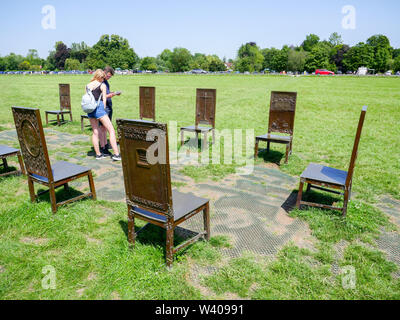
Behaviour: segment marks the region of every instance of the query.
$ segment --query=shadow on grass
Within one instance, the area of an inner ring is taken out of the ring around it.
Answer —
[[[267,153],[267,149],[260,149],[257,157],[258,159],[262,159],[266,162],[269,162],[274,163],[278,165],[280,165],[281,160],[285,157],[285,154],[281,152],[269,149],[271,150],[268,152]]]
[[[12,176],[19,176],[23,173],[21,173],[19,168],[12,166],[10,166],[6,169],[2,167],[0,170],[0,178],[6,178]]]
[[[60,186],[56,191],[56,199],[57,203],[63,202],[85,194],[85,193],[70,187],[66,188],[62,186]],[[49,190],[48,188],[39,188],[36,193],[38,195],[37,200],[41,202],[46,202],[51,203],[50,199]],[[80,201],[84,201],[91,198],[85,198],[78,200]]]
[[[163,249],[164,257],[166,254],[166,233],[165,229],[153,224],[147,223],[143,228],[137,236],[135,241],[140,243],[144,245],[149,245],[153,246],[162,247]],[[198,233],[180,227],[176,227],[174,234],[174,245],[175,247],[179,245],[185,241],[197,235]],[[129,241],[128,230],[128,225],[127,221],[121,220],[119,222],[122,230],[125,234],[127,241]],[[141,229],[135,223],[135,231],[137,232]],[[186,249],[191,246],[187,246],[184,250],[180,250],[179,253],[186,251]]]

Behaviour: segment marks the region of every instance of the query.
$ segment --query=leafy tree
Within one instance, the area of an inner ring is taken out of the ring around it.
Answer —
[[[400,57],[400,49],[394,49],[392,53],[393,59],[396,59],[399,55]]]
[[[90,48],[89,47],[86,43],[82,41],[81,43],[72,43],[71,47],[70,56],[72,59],[76,59],[77,60],[81,63],[84,63],[89,53]]]
[[[55,52],[54,50],[49,52],[49,55],[44,63],[44,69],[47,70],[52,71],[56,69]]]
[[[309,72],[313,72],[317,69],[328,69],[336,71],[336,65],[331,64],[330,60],[332,52],[332,48],[330,44],[326,42],[322,42],[314,46],[307,58],[305,64],[305,69]]]
[[[152,57],[143,57],[145,58],[141,59],[140,66],[141,70],[156,71],[157,71],[157,63],[156,58]]]
[[[21,55],[17,55],[13,53],[8,54],[10,55],[4,57],[4,61],[6,66],[6,70],[10,70],[9,71],[13,70],[17,70],[19,69],[19,65],[25,60]]]
[[[374,64],[374,48],[369,45],[362,42],[349,49],[347,53],[344,54],[343,65],[347,69],[345,70],[356,71],[360,67],[366,67],[372,69]]]
[[[320,40],[319,36],[318,36],[314,34],[309,34],[311,35],[306,36],[306,38],[302,44],[301,47],[306,51],[311,52],[314,47],[318,44]]]
[[[208,69],[205,69],[212,72],[222,71],[225,71],[226,69],[225,63],[216,55],[208,55],[206,58],[208,66]]]
[[[395,72],[400,71],[400,55],[396,57],[393,62],[393,69]]]
[[[238,54],[238,58],[236,62],[236,69],[241,72],[250,71],[248,72],[260,71],[262,70],[264,57],[259,48],[254,42],[249,42],[239,48]]]
[[[383,72],[388,69],[388,65],[392,57],[391,52],[391,48],[389,39],[383,35],[374,35],[367,40],[367,44],[373,48],[374,52],[374,59],[372,64],[372,68],[373,68],[378,72]]]
[[[82,69],[82,67],[80,61],[76,59],[72,58],[67,58],[65,62],[65,70],[69,71],[74,70],[78,70]]]
[[[334,47],[339,46],[343,44],[343,41],[341,35],[340,35],[336,32],[335,32],[331,34],[328,41]]]
[[[86,60],[86,64],[88,68],[93,69],[103,68],[108,65],[114,68],[129,69],[134,69],[139,62],[139,59],[137,55],[134,51],[129,45],[129,41],[117,35],[103,35],[97,43],[89,50],[89,54]]]
[[[27,62],[26,60],[22,62],[21,62],[18,67],[19,70],[30,70],[31,66],[28,60]]]
[[[44,61],[44,60],[39,57],[38,52],[36,49],[30,49],[28,52],[26,59],[31,65],[42,65]]]
[[[335,52],[332,56],[331,58],[331,62],[336,65],[337,69],[343,72],[346,72],[347,70],[343,64],[344,57],[346,53],[350,50],[350,46],[343,44],[339,45],[338,45],[334,47]]]
[[[185,48],[174,48],[170,58],[170,62],[171,70],[169,71],[176,72],[180,72],[189,71],[191,66],[192,58],[190,51]]]
[[[57,42],[56,45],[56,50],[54,58],[55,58],[55,64],[56,68],[60,70],[64,70],[65,66],[65,62],[70,56],[70,49],[62,42]]]
[[[295,49],[290,49],[288,53],[288,70],[300,72],[303,72],[305,69],[305,63],[307,59],[308,54],[307,52],[303,50],[299,51],[293,50]]]

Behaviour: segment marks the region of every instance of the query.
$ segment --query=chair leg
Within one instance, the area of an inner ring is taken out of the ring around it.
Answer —
[[[72,114],[72,112],[68,113],[70,114],[70,118],[71,122],[73,121]]]
[[[299,210],[300,208],[301,202],[303,191],[304,186],[304,182],[302,181],[300,181],[299,189],[297,199],[296,206]]]
[[[307,183],[307,187],[306,192],[310,192],[311,188],[312,185],[309,183]]]
[[[85,118],[81,117],[81,131],[84,131],[84,119]]]
[[[214,146],[215,142],[215,129],[213,129],[212,132],[212,143]]]
[[[59,127],[60,125],[60,118],[58,113],[57,115],[57,123]]]
[[[49,122],[48,121],[48,113],[44,114],[46,115],[46,124],[47,126]]]
[[[132,207],[130,206],[128,206],[128,239],[132,246],[135,246],[136,235],[135,228],[135,219],[134,214],[132,211]]]
[[[25,175],[26,175],[25,167],[23,162],[21,154],[18,154],[18,159],[22,174]]]
[[[36,200],[36,196],[35,193],[33,180],[29,177],[29,176],[28,174],[28,185],[31,201],[33,204]]]
[[[8,163],[6,158],[3,158],[3,166],[4,170],[8,170],[9,166],[8,168]]]
[[[267,153],[271,152],[270,151],[270,144],[271,144],[269,140],[267,143]]]
[[[346,189],[344,193],[344,198],[343,209],[342,214],[343,212],[343,217],[346,217],[347,213],[347,209],[349,198],[349,190]]]
[[[64,115],[65,114],[61,114],[61,118],[63,123],[65,122]]]
[[[57,211],[57,204],[56,200],[55,189],[53,184],[50,184],[49,187],[49,192],[51,204],[53,214],[55,214]]]
[[[256,159],[258,155],[259,144],[259,140],[256,139],[255,145],[254,158]]]
[[[184,130],[181,130],[181,146],[185,145],[184,144]]]
[[[63,185],[65,193],[66,192],[70,191],[69,190],[69,186],[68,183],[67,183]]]
[[[170,267],[172,265],[173,261],[173,255],[174,235],[174,230],[173,223],[170,221],[168,221],[166,225],[166,261],[167,267]]]
[[[198,145],[199,141],[198,143],[199,139],[199,133],[197,132],[196,131],[195,136],[197,147],[198,149]]]
[[[210,240],[210,215],[209,204],[208,202],[203,212],[204,226],[204,230],[206,233],[205,239],[208,241]]]
[[[90,189],[90,190],[92,194],[92,198],[93,200],[97,200],[97,197],[94,183],[93,178],[92,172],[90,171],[89,170],[88,178]]]
[[[208,146],[208,135],[206,131],[204,134],[204,140],[202,144],[202,153]]]
[[[286,153],[285,164],[289,163],[288,162],[289,155],[289,151],[290,147],[288,143],[286,146]]]

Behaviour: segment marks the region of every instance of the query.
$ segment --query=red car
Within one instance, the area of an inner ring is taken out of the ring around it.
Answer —
[[[315,74],[318,75],[335,75],[335,73],[331,71],[329,71],[325,69],[319,69],[317,70],[316,70]]]

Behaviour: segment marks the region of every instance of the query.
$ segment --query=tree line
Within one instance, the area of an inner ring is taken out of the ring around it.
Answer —
[[[99,68],[103,68],[107,65],[125,70],[130,69],[157,71],[181,72],[198,69],[214,72],[227,70],[227,66],[238,72],[250,72],[273,71],[313,72],[317,69],[327,69],[337,72],[355,71],[360,67],[366,67],[377,72],[384,72],[388,70],[400,71],[400,50],[392,47],[388,38],[383,35],[374,35],[365,42],[361,42],[352,47],[343,43],[342,38],[339,34],[333,33],[328,40],[322,40],[315,34],[309,34],[300,46],[292,46],[284,45],[281,49],[273,48],[262,49],[254,42],[243,44],[239,49],[235,60],[225,58],[221,59],[216,55],[208,55],[201,53],[192,53],[186,48],[165,49],[155,57],[146,57],[140,58],[130,46],[128,40],[118,35],[103,35],[97,43],[90,48],[85,42],[74,43],[69,47],[61,41],[56,43],[53,49],[45,60],[39,57],[37,50],[31,49],[26,56],[17,55],[13,53],[0,58],[0,71],[30,70],[35,71],[45,70],[49,71],[60,70],[93,70]]]

